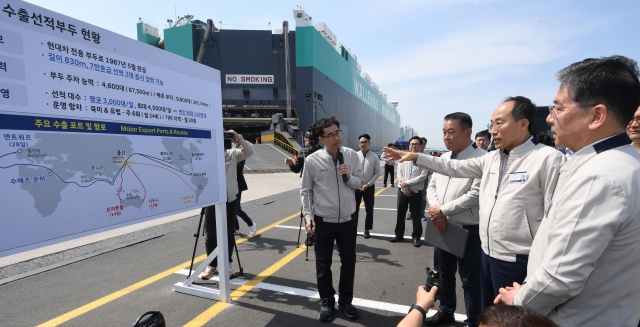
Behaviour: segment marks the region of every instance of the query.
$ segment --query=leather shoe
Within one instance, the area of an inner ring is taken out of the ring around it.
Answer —
[[[421,245],[420,239],[414,239],[413,242],[414,247],[420,247]]]
[[[454,318],[453,314],[443,312],[439,310],[438,310],[435,315],[432,316],[428,318],[423,323],[427,326],[436,326],[447,323],[455,322],[455,318]]]
[[[399,237],[396,237],[388,241],[392,243],[401,242],[403,241],[403,238]]]
[[[365,239],[369,239],[370,238],[370,234],[368,230],[365,230],[364,233],[364,237]]]

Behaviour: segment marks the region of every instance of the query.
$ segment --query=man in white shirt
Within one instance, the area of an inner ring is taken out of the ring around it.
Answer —
[[[359,213],[359,208],[363,199],[364,201],[366,214],[365,221],[365,225],[364,238],[367,239],[371,237],[369,232],[373,227],[373,214],[375,187],[375,183],[379,177],[380,173],[380,159],[376,154],[369,150],[371,136],[364,134],[359,137],[359,146],[361,150],[357,153],[358,157],[362,164],[362,173],[361,177],[363,184],[359,189],[355,190],[356,208],[354,215],[357,221]]]
[[[441,274],[443,285],[441,290],[440,305],[436,314],[426,319],[425,324],[429,326],[437,326],[441,324],[455,322],[454,313],[456,309],[456,271],[459,275],[463,286],[467,318],[464,323],[474,327],[481,310],[480,274],[481,270],[481,242],[479,234],[479,194],[480,178],[453,178],[437,173],[433,173],[427,192],[427,197],[430,203],[429,212],[431,222],[427,222],[429,227],[435,227],[438,232],[446,233],[447,222],[469,230],[464,258],[459,258],[444,250],[434,247],[434,266]],[[477,147],[471,139],[472,127],[472,119],[467,113],[456,112],[445,116],[443,128],[443,140],[446,147],[449,151],[441,156],[446,159],[461,160],[482,156],[487,154],[486,150]]]
[[[389,182],[390,180],[391,187],[394,187],[394,173],[395,167],[397,163],[395,160],[392,160],[390,161],[385,162],[384,169],[384,183],[383,187],[387,187],[387,179],[389,175],[390,177]],[[394,146],[393,143],[390,143],[386,146],[390,148]]]
[[[489,131],[487,130],[483,130],[475,134],[475,144],[480,148],[486,151],[487,151],[488,148],[490,144],[491,139],[491,135]]]
[[[343,310],[347,317],[355,319],[359,316],[359,312],[352,304],[355,273],[357,228],[357,219],[352,219],[356,208],[354,192],[363,185],[361,177],[362,167],[356,151],[342,146],[342,133],[339,122],[335,116],[326,116],[317,121],[315,129],[320,142],[325,145],[324,149],[315,152],[306,158],[300,191],[307,234],[314,235],[315,242],[316,270],[318,290],[322,304],[319,320],[324,322],[332,320],[335,309],[335,293],[331,268],[334,243],[339,246],[341,263],[340,274],[338,309]]]
[[[563,69],[555,75],[561,83],[552,108],[547,118],[557,145],[566,147],[574,152],[562,167],[551,199],[545,203],[545,215],[532,245],[525,284],[501,289],[496,301],[528,307],[547,316],[563,327],[582,326],[637,326],[640,316],[640,196],[640,154],[630,145],[625,130],[640,103],[640,83],[637,62],[621,55],[577,62]]]
[[[489,128],[492,134],[495,147],[500,151],[492,151],[483,156],[464,160],[454,160],[384,148],[385,159],[397,159],[402,162],[413,161],[419,166],[447,176],[461,178],[480,178],[479,226],[482,249],[482,265],[481,278],[482,308],[492,305],[501,287],[523,282],[527,273],[527,265],[530,248],[543,215],[545,199],[550,197],[561,166],[565,159],[561,152],[541,144],[533,136],[533,122],[537,108],[530,99],[520,96],[508,98],[494,110]]]
[[[424,182],[426,180],[428,171],[412,162],[404,162],[398,165],[398,185],[399,187],[397,197],[397,218],[395,230],[395,237],[389,241],[394,243],[403,241],[405,228],[405,213],[409,207],[413,224],[412,240],[415,247],[421,247],[420,238],[422,234],[421,214]],[[416,154],[420,152],[420,137],[414,136],[409,140],[410,151]]]
[[[640,152],[640,108],[639,106],[635,113],[633,119],[628,123],[626,131],[628,136],[631,140],[633,143],[635,149],[639,152]]]

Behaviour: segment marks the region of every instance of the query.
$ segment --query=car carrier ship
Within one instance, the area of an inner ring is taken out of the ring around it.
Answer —
[[[339,119],[343,133],[343,145],[357,149],[357,137],[365,132],[372,136],[371,150],[376,151],[399,138],[400,116],[397,110],[398,102],[390,101],[358,63],[356,55],[346,46],[338,42],[337,37],[324,23],[313,24],[312,19],[302,8],[296,8],[293,12],[296,25],[294,30],[290,30],[287,21],[283,22],[282,29],[229,29],[213,23],[210,19],[205,22],[195,19],[190,15],[181,18],[164,31],[164,39],[159,38],[158,29],[142,21],[138,23],[138,40],[214,68],[221,72],[221,87],[224,129],[232,128],[245,136],[248,140],[266,143],[273,142],[295,154],[300,148],[300,131],[304,132],[309,125],[325,115],[334,115]]]

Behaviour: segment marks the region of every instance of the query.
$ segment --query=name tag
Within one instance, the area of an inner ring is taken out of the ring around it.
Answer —
[[[528,177],[528,174],[525,172],[515,172],[509,174],[509,183],[512,184],[523,184],[527,181]]]

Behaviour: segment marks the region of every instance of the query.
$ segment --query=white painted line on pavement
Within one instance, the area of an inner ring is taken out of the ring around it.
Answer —
[[[380,208],[374,207],[374,210],[386,210],[393,211],[397,211],[397,208]]]
[[[409,306],[364,299],[357,298],[353,298],[352,304],[357,307],[364,307],[378,310],[404,314],[408,313]],[[277,292],[290,295],[295,295],[315,299],[319,299],[319,295],[317,291],[296,288],[261,282],[255,286],[255,288]],[[241,278],[232,278],[229,283],[240,286],[246,284],[248,280]],[[459,314],[455,314],[455,319],[460,322],[466,319],[466,315]],[[189,273],[189,269],[182,269],[175,272],[178,274],[187,276]],[[437,311],[435,310],[429,310],[427,316],[433,316]],[[218,276],[213,276],[209,281],[219,281]],[[336,303],[338,300],[338,294],[335,295]]]
[[[397,194],[393,194],[395,195],[378,195],[378,197],[384,196],[393,197],[397,197]]]
[[[304,230],[305,229],[304,225],[303,227],[295,226],[279,225],[275,225],[277,226],[273,226],[275,227],[291,229],[300,229]]]
[[[370,233],[371,236],[374,236],[388,238],[394,238],[395,236],[396,235],[390,234]],[[289,229],[303,229],[305,228],[299,228],[298,226],[278,225],[277,225],[273,227],[275,227]],[[413,238],[410,236],[404,236],[405,239],[411,240]],[[359,232],[356,234],[360,235],[363,235],[363,232]],[[424,237],[421,237],[421,240],[424,240]]]

